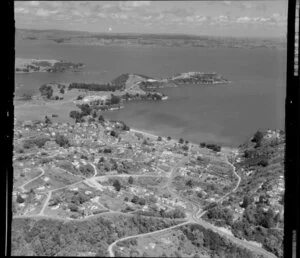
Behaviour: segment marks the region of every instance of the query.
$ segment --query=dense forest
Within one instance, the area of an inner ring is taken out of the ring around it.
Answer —
[[[91,91],[110,91],[123,90],[124,88],[122,85],[108,84],[87,83],[71,83],[68,88],[69,90],[74,89],[81,89]]]
[[[234,235],[239,238],[254,241],[261,243],[264,248],[279,257],[283,257],[283,214],[279,211],[283,209],[284,201],[284,195],[278,189],[279,178],[284,176],[283,164],[284,160],[284,132],[280,130],[278,138],[267,137],[265,132],[257,131],[251,139],[240,147],[240,151],[242,155],[240,162],[234,164],[238,173],[242,178],[241,182],[237,191],[221,204],[211,206],[207,207],[208,213],[203,217],[218,226],[229,227]],[[232,207],[238,206],[242,211],[238,219],[233,219]]]
[[[12,225],[12,255],[15,256],[71,256],[75,256],[81,253],[88,252],[92,252],[99,256],[107,256],[106,252],[109,245],[116,240],[123,237],[138,234],[159,230],[179,223],[179,221],[158,219],[158,218],[138,216],[126,216],[113,214],[109,214],[109,217],[103,216],[81,221],[67,221],[51,219],[42,219],[38,220],[30,219],[14,219]]]

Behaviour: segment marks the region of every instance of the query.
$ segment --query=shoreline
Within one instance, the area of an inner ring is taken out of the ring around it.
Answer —
[[[145,131],[141,129],[134,128],[130,128],[130,132],[135,133],[139,133],[144,135],[150,138],[154,138],[156,139],[160,136],[149,132]],[[240,148],[226,145],[219,144],[216,144],[221,146],[221,151],[225,149],[233,151],[236,151]],[[189,141],[189,144],[187,144],[193,147],[193,148],[195,147],[200,148],[198,144]],[[178,143],[179,139],[175,138],[171,138],[170,142],[172,142],[172,141],[176,144]],[[168,137],[162,136],[160,137],[165,138],[167,138]],[[167,141],[166,139],[165,141]]]

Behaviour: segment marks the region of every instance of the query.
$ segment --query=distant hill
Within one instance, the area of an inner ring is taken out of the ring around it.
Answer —
[[[242,48],[286,48],[286,38],[267,38],[223,37],[217,37],[202,35],[172,34],[148,34],[126,33],[96,33],[80,31],[47,30],[35,30],[17,29],[16,34],[17,42],[20,40],[50,40],[56,43],[72,44],[115,45],[121,45],[166,46],[171,47],[176,46],[205,47],[219,47]]]

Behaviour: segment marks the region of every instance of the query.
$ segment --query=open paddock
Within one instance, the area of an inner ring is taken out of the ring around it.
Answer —
[[[42,174],[42,171],[40,169],[36,168],[27,167],[25,168],[15,167],[15,165],[13,170],[14,178],[14,188],[17,188],[25,184],[31,180],[37,177]]]

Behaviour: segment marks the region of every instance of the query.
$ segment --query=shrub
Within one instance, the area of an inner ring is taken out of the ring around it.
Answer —
[[[47,124],[52,124],[52,122],[48,116],[45,116],[45,124],[46,124],[49,125]]]
[[[134,180],[132,176],[131,175],[128,179],[128,183],[131,184],[133,184]]]
[[[87,165],[81,165],[79,168],[80,171],[82,175],[86,177],[91,176],[94,174],[94,168],[89,164],[85,164]]]
[[[206,143],[202,142],[201,144],[200,142],[200,147],[203,148],[207,147],[206,146]]]
[[[24,203],[25,201],[24,197],[23,199],[22,196],[18,194],[17,197],[16,201],[19,203]]]
[[[53,90],[52,86],[45,84],[43,85],[39,88],[39,90],[42,96],[48,98],[46,99],[50,99],[51,98],[53,94]]]
[[[254,158],[256,154],[256,151],[254,150],[245,150],[244,153],[244,157],[247,158]]]
[[[114,187],[116,191],[120,191],[121,187],[121,185],[119,181],[119,180],[116,179],[113,184]]]
[[[38,137],[40,138],[32,139],[28,139],[24,141],[23,146],[26,149],[32,148],[35,145],[40,148],[42,148],[48,140],[49,142],[50,140],[50,138],[48,137]]]
[[[144,206],[146,204],[146,200],[143,198],[139,198],[138,203],[139,205]]]
[[[74,119],[80,119],[82,117],[80,112],[78,111],[72,110],[71,112],[70,110],[69,116]]]
[[[117,138],[119,136],[117,132],[115,131],[111,131],[110,134],[112,137],[116,137]]]
[[[180,145],[181,144],[185,143],[184,142],[184,141],[181,137],[179,140]]]
[[[69,147],[70,145],[68,138],[62,135],[56,135],[55,140],[56,143],[61,147]]]
[[[88,119],[88,123],[92,123],[95,122],[95,119],[91,117]]]
[[[214,144],[207,144],[206,147],[207,148],[212,150],[216,152],[220,152],[221,150],[221,146]]]
[[[136,204],[137,202],[138,204],[139,197],[135,195],[134,197],[133,195],[133,199],[132,197],[131,202]]]
[[[183,147],[182,145],[182,149],[185,151],[188,151],[189,149],[188,145],[184,145]]]
[[[78,206],[76,204],[72,203],[71,202],[68,206],[69,209],[73,212],[77,212],[78,210]]]
[[[269,163],[267,159],[264,159],[260,160],[257,164],[257,165],[265,167],[269,165]]]
[[[198,156],[197,159],[197,161],[201,161],[200,162],[204,160],[201,156]]]
[[[244,195],[243,202],[240,206],[243,208],[247,208],[249,205],[253,203],[253,198],[247,195],[245,197]]]
[[[25,149],[29,149],[33,147],[34,147],[34,143],[32,141],[28,140],[26,140],[25,142],[24,140],[23,147]]]
[[[112,105],[117,104],[119,104],[121,100],[122,99],[118,96],[114,96],[116,95],[111,94],[111,98],[110,101]]]
[[[194,185],[195,184],[193,180],[191,179],[189,179],[186,183],[186,185],[192,188]]]
[[[162,137],[160,136],[158,136],[157,141],[162,141]]]
[[[80,192],[77,192],[72,196],[71,201],[71,202],[77,206],[78,205],[82,204],[86,202],[90,199],[88,195],[85,194]]]
[[[263,138],[263,133],[259,131],[257,131],[254,135],[252,139],[252,142],[259,143],[260,143]]]
[[[81,110],[81,116],[86,116],[91,114],[92,108],[87,104],[81,104],[83,105],[78,105],[78,106]]]

